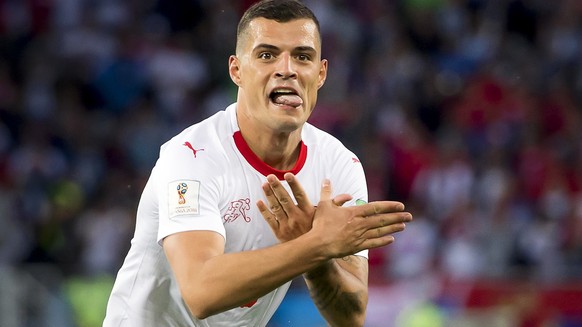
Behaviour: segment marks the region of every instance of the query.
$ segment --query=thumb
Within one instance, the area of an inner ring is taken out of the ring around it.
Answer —
[[[331,200],[331,201],[334,205],[341,206],[352,199],[352,196],[348,194],[342,194],[335,196],[332,200],[331,195],[332,197],[332,192],[331,181],[327,178],[323,180],[321,189],[320,200],[322,202]]]
[[[352,199],[352,196],[348,194],[342,194],[335,196],[332,200],[333,203],[338,206],[343,206],[344,204]]]

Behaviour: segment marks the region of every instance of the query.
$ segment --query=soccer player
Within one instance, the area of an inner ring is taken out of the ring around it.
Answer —
[[[306,122],[315,107],[318,89],[325,83],[328,65],[321,57],[320,25],[312,12],[300,2],[292,0],[266,0],[255,4],[245,12],[238,25],[236,51],[229,59],[229,75],[238,88],[237,101],[224,110],[186,129],[163,145],[139,203],[135,234],[128,254],[118,274],[108,305],[104,326],[265,326],[281,302],[292,280],[301,275],[305,278],[311,297],[325,320],[332,326],[360,326],[364,323],[368,298],[367,281],[368,271],[367,250],[393,243],[393,233],[401,231],[412,218],[400,202],[382,201],[368,203],[364,171],[357,157],[336,139]]]

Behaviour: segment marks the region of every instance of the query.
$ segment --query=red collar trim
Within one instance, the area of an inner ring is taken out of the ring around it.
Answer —
[[[301,140],[300,147],[300,151],[298,159],[294,167],[290,170],[279,170],[272,167],[267,164],[254,154],[244,139],[240,131],[236,131],[233,135],[234,140],[237,147],[240,152],[250,165],[263,175],[266,176],[270,174],[274,174],[280,180],[284,180],[284,175],[286,172],[290,172],[296,175],[303,167],[306,161],[307,155],[307,147]]]

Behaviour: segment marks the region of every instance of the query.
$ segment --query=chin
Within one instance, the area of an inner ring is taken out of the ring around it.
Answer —
[[[306,121],[300,121],[293,119],[295,120],[279,120],[276,124],[276,125],[275,129],[280,132],[285,133],[290,133],[295,131],[301,128],[305,122]]]

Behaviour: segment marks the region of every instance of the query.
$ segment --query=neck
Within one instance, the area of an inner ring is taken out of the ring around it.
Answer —
[[[280,170],[289,170],[293,168],[297,161],[301,148],[301,128],[289,131],[280,131],[272,129],[265,125],[253,121],[252,118],[246,116],[243,112],[237,111],[237,122],[242,136],[245,142],[253,153],[263,162],[273,168]]]
[[[254,154],[266,164],[278,170],[290,170],[295,166],[300,152],[300,143],[301,139],[300,135],[300,131],[295,131],[291,133],[268,134],[252,132],[241,128],[241,133],[245,141]]]

